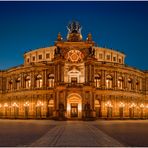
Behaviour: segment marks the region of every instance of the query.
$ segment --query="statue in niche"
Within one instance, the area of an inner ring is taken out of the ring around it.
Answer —
[[[61,51],[60,47],[57,47],[55,50],[55,56],[60,56],[61,55]]]
[[[92,57],[93,56],[95,55],[95,49],[94,49],[91,47],[89,47],[88,50],[88,56]]]

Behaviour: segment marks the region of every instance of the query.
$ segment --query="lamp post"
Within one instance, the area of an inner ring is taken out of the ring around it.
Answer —
[[[107,118],[112,117],[112,105],[110,101],[109,101],[104,105],[107,106]]]
[[[24,104],[25,112],[25,118],[28,118],[29,112],[29,102],[25,102]]]

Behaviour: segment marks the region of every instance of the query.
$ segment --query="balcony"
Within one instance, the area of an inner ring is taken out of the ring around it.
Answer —
[[[83,83],[66,83],[66,87],[69,88],[82,88],[83,87]]]

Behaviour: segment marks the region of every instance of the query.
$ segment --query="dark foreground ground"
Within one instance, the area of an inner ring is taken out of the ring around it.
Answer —
[[[148,146],[148,120],[139,120],[129,121],[131,120],[125,121],[120,120],[118,121],[105,121],[101,120],[93,121],[60,121],[40,120],[0,120],[0,147],[8,146],[7,147],[13,146],[13,147],[17,146],[21,147],[26,146],[32,147],[49,146],[68,146],[66,147],[74,146],[78,147],[79,146],[107,146],[129,146],[133,147],[140,146],[140,147],[144,146]]]

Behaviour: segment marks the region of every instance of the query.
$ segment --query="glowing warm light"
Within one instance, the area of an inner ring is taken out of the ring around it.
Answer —
[[[82,107],[81,104],[78,104],[78,111],[82,111]]]
[[[12,105],[14,107],[18,107],[18,106],[15,101]]]
[[[28,107],[29,105],[28,101],[27,103],[26,101],[24,104],[25,107]]]
[[[67,105],[67,111],[70,111],[71,108],[69,102]]]
[[[112,107],[112,105],[109,100],[105,105],[105,106],[110,107]]]
[[[120,102],[119,106],[121,107],[125,107],[125,104],[122,102]]]
[[[130,107],[136,107],[136,104],[134,103],[132,103]]]
[[[54,100],[50,100],[49,103],[48,107],[54,107]]]
[[[8,107],[8,104],[6,103],[5,102],[4,107]]]
[[[142,104],[141,103],[140,108],[144,108],[144,104]]]
[[[0,105],[0,109],[2,107],[1,103]]]
[[[40,101],[39,100],[36,106],[39,107],[43,106],[43,103]]]

